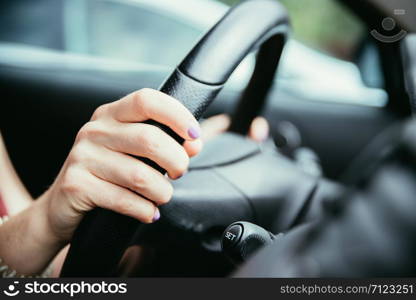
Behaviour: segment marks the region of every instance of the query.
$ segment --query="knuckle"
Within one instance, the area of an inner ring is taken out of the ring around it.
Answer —
[[[81,162],[85,156],[84,149],[84,147],[79,144],[72,149],[68,158],[70,164],[77,164]]]
[[[70,194],[75,195],[81,193],[83,188],[81,185],[81,181],[79,180],[80,176],[78,172],[73,168],[69,167],[71,168],[68,168],[64,175],[62,179],[61,187],[62,191],[66,194]]]
[[[76,141],[78,142],[82,140],[91,139],[104,134],[104,132],[101,127],[100,127],[98,122],[94,121],[90,121],[85,124],[79,131],[76,137]]]
[[[159,203],[163,205],[163,204],[167,204],[171,199],[173,195],[173,186],[168,182],[167,182],[165,191],[160,199]]]
[[[102,117],[106,112],[108,108],[108,104],[104,104],[104,105],[99,106],[94,112],[91,118],[92,121],[93,119],[93,121],[98,119]]]
[[[87,141],[81,140],[77,141],[71,150],[70,153],[67,158],[70,165],[85,165],[85,162],[94,157],[94,153],[91,152],[90,146]]]
[[[161,144],[160,139],[156,137],[150,128],[147,129],[149,130],[144,130],[140,133],[141,135],[141,141],[145,150],[145,153],[149,155],[150,156],[155,156],[160,152],[161,148]]]
[[[135,190],[139,190],[146,186],[148,182],[148,175],[142,170],[137,170],[133,172],[132,173],[131,178],[132,184],[132,188]]]
[[[146,109],[148,100],[151,96],[153,92],[152,91],[152,90],[148,88],[146,88],[133,92],[132,96],[134,96],[132,98],[135,109],[143,114],[144,113],[146,113]]]
[[[154,96],[154,90],[153,90],[149,88],[143,88],[135,92],[140,97],[138,98],[146,99],[152,96],[153,94]]]
[[[174,176],[177,177],[181,176],[187,171],[189,164],[190,160],[188,156],[183,152],[182,153],[174,162],[173,167]]]
[[[88,134],[87,125],[88,123],[84,125],[78,132],[76,136],[76,137],[75,141],[78,142],[87,138]]]

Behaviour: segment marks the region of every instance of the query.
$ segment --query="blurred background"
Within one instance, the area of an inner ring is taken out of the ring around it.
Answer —
[[[0,35],[3,41],[19,42],[61,50],[120,58],[152,61],[152,47],[143,48],[148,42],[151,35],[153,44],[170,43],[169,38],[175,39],[175,44],[187,44],[198,36],[205,25],[213,23],[226,9],[226,5],[221,5],[215,0],[169,1],[135,0],[128,1],[88,0],[40,0],[36,1],[26,0],[2,1],[0,17],[5,25]],[[334,0],[281,0],[288,10],[292,21],[294,37],[310,46],[343,59],[351,59],[359,42],[365,34],[363,25],[349,11]],[[160,63],[166,63],[176,59],[175,53],[170,54],[174,48],[162,57]],[[154,36],[155,32],[165,32],[166,28],[179,34]],[[229,6],[236,4],[240,0],[222,0],[218,1]],[[182,15],[188,15],[181,20]]]
[[[3,26],[0,30],[0,42],[17,44],[78,54],[137,63],[172,67],[178,64],[202,34],[218,21],[226,12],[230,5],[236,4],[239,0],[128,0],[17,0],[0,2],[0,16]],[[309,95],[319,95],[319,101],[325,101],[360,104],[380,107],[386,104],[386,96],[380,88],[383,84],[378,63],[377,52],[372,43],[368,43],[368,32],[363,25],[348,9],[335,0],[282,0],[281,2],[287,7],[293,27],[293,38],[286,48],[279,71],[278,77],[282,82],[282,88]],[[249,57],[234,77],[248,78],[254,59]],[[322,83],[325,82],[326,94],[322,95]],[[318,74],[314,71],[318,68],[321,70]],[[303,81],[300,86],[298,78]],[[336,78],[332,74],[339,74]]]
[[[18,171],[34,194],[40,193],[57,173],[79,127],[87,121],[95,108],[103,103],[115,100],[132,91],[145,87],[158,88],[165,78],[192,48],[199,38],[221,18],[238,0],[8,0],[0,2],[0,89],[2,93],[3,114],[0,118],[0,127]],[[381,129],[391,122],[391,115],[386,112],[389,102],[379,51],[367,25],[363,24],[340,0],[280,0],[288,10],[292,25],[292,32],[283,52],[264,114],[269,120],[273,137],[278,140],[282,122],[289,122],[298,129],[302,145],[313,149],[321,159],[324,172],[329,178],[337,178],[356,155]],[[205,116],[232,112],[250,76],[256,58],[252,53],[239,66]],[[31,143],[38,145],[41,154],[36,161],[27,156],[28,133],[15,124],[31,123]]]
[[[365,28],[359,19],[357,18],[339,3],[333,0],[281,0],[280,2],[284,4],[288,11],[292,21],[294,37],[299,40],[310,46],[340,58],[352,60],[357,46],[366,33]],[[222,0],[220,1],[230,5],[237,4],[239,0]]]

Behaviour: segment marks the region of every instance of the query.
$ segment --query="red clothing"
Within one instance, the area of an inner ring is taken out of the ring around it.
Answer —
[[[8,216],[7,209],[5,204],[1,195],[0,196],[0,217]]]

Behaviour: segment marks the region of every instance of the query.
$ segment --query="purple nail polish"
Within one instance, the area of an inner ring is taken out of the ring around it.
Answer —
[[[188,129],[188,134],[192,139],[196,139],[200,137],[200,128],[198,127],[192,127]]]
[[[160,218],[160,214],[159,209],[156,208],[156,210],[153,218],[153,222],[155,222],[159,220]]]

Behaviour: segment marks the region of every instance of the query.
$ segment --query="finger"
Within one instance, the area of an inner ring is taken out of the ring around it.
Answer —
[[[159,91],[148,89],[143,89],[130,94],[122,99],[111,104],[108,111],[113,111],[114,117],[117,120],[121,122],[142,122],[148,120],[154,120],[169,127],[185,140],[193,140],[199,138],[201,130],[198,122],[186,107],[177,100]]]
[[[54,278],[59,278],[60,276],[61,270],[65,261],[69,249],[69,245],[68,245],[60,251],[54,259],[52,263],[53,265],[52,269],[52,273],[51,277]]]
[[[142,123],[127,123],[125,124],[119,124],[108,130],[112,131],[102,143],[108,148],[114,151],[125,153],[136,156],[147,158],[151,160],[167,171],[169,176],[173,179],[177,178],[183,175],[187,170],[189,162],[189,157],[184,148],[171,137],[156,126]]]
[[[217,115],[209,118],[205,120],[201,123],[202,137],[203,141],[207,141],[224,132],[229,128],[230,124],[231,121],[229,116],[225,114],[220,114],[222,115]]]
[[[135,218],[144,223],[151,223],[159,219],[160,213],[157,207],[150,201],[136,194],[129,190],[98,178],[91,174],[90,186],[89,187],[90,194],[88,196],[93,205]]]
[[[86,161],[86,168],[93,174],[103,180],[129,189],[145,197],[158,205],[166,204],[171,198],[173,193],[173,189],[171,184],[167,178],[153,168],[142,162],[128,155],[102,148],[94,151],[94,155]]]
[[[185,141],[185,144],[184,142],[183,146],[189,157],[192,157],[197,155],[201,151],[203,147],[203,143],[201,139],[198,139],[194,141]]]
[[[266,140],[268,138],[269,134],[269,127],[268,123],[266,119],[262,117],[256,117],[253,121],[250,127],[249,132],[249,137],[254,140],[258,142],[262,142]]]

